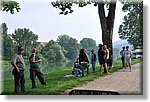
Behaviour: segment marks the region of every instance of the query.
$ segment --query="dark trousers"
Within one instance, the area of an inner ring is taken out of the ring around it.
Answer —
[[[121,57],[122,63],[122,67],[125,67],[124,61],[124,57],[123,56]]]
[[[89,74],[89,68],[88,63],[83,63],[81,64],[82,76],[84,76],[84,70],[87,69],[87,74]]]
[[[30,77],[32,84],[32,88],[35,88],[36,86],[35,82],[36,76],[37,76],[39,80],[42,85],[46,85],[46,83],[44,79],[43,75],[39,68],[33,69],[31,67],[30,72]]]
[[[12,74],[13,72],[14,78],[14,87],[15,91],[14,89],[16,95],[19,94],[20,88],[21,87],[22,94],[25,94],[26,93],[25,88],[25,84],[24,71],[23,70],[21,71],[20,69],[20,72],[17,72],[16,69],[13,69]]]

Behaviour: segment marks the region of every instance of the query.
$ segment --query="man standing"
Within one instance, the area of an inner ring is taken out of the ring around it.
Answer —
[[[96,67],[95,66],[97,58],[95,52],[94,54],[94,50],[91,50],[92,55],[91,56],[91,62],[94,75],[95,73],[96,75]]]
[[[122,63],[122,67],[124,68],[125,67],[124,63],[125,55],[125,47],[122,47],[122,50],[120,52]]]
[[[32,51],[32,55],[29,57],[30,65],[30,78],[32,82],[32,88],[36,88],[35,81],[36,76],[37,76],[39,80],[42,85],[46,85],[46,83],[43,76],[42,72],[41,72],[39,67],[39,63],[42,62],[42,61],[38,55],[37,52],[37,51],[35,47]]]
[[[129,51],[129,46],[126,46],[125,57],[125,70],[128,64],[129,65],[130,71],[131,72],[132,72],[131,63],[131,58],[132,54],[130,50]]]
[[[24,48],[21,46],[19,46],[17,52],[13,57],[11,63],[14,68],[12,72],[14,76],[14,85],[15,83],[14,87],[15,91],[14,89],[15,93],[14,94],[18,95],[20,90],[20,86],[21,88],[22,94],[26,94],[25,87],[25,80],[24,76],[25,64],[24,60],[22,56],[22,55],[24,52]]]

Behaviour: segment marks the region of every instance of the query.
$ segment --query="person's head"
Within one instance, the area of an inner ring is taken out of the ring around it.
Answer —
[[[125,50],[125,47],[123,45],[122,49]]]
[[[24,52],[24,48],[22,46],[18,46],[17,52],[19,53],[17,54],[23,54]]]
[[[91,53],[94,53],[94,49],[93,50],[92,48]]]
[[[126,50],[130,49],[129,48],[129,46],[126,46]]]
[[[80,51],[80,54],[83,54],[85,50],[84,49],[83,47]]]
[[[107,45],[103,45],[104,49],[107,49]]]
[[[103,46],[102,44],[101,44],[99,44],[99,48],[101,48],[102,50]]]
[[[32,51],[33,55],[35,53],[37,53],[37,49],[35,47]]]

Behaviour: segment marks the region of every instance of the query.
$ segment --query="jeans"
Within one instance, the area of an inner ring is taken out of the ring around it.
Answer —
[[[80,69],[76,68],[74,68],[74,70],[76,74],[77,77],[79,75],[83,73],[82,72]]]
[[[92,64],[92,69],[94,73],[95,75],[96,73],[96,68],[95,67],[96,61],[93,61]]]
[[[26,93],[25,88],[25,84],[24,71],[22,70],[19,71],[21,72],[16,72],[16,68],[15,70],[14,68],[12,72],[14,76],[14,85],[15,83],[14,87],[15,91],[14,89],[16,95],[18,95],[20,90],[20,86],[21,88],[22,94],[25,94]]]

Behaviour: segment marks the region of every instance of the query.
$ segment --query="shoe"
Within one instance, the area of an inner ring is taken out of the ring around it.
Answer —
[[[132,72],[132,69],[130,69],[130,72]]]

